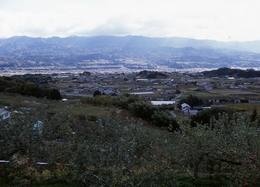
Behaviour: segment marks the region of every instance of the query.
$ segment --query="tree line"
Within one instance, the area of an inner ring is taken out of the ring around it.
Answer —
[[[236,77],[249,78],[260,77],[260,71],[257,71],[253,69],[242,70],[240,69],[233,69],[225,67],[224,68],[220,68],[216,70],[206,71],[205,71],[202,73],[206,76],[213,76],[211,77],[218,76],[232,76]]]
[[[46,87],[40,86],[33,82],[26,82],[15,78],[3,76],[1,77],[0,78],[0,92],[16,93],[19,94],[29,96],[33,96],[39,98],[41,98],[46,97],[47,99],[58,100],[62,99],[62,97],[60,93],[57,89],[53,88]]]

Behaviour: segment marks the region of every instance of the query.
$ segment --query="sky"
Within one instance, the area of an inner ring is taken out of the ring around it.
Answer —
[[[0,38],[6,38],[14,36],[47,37],[57,36],[61,37],[65,37],[73,35],[82,36],[87,36],[110,35],[114,36],[139,35],[150,37],[180,37],[200,39],[207,39],[221,41],[247,41],[260,40],[260,0],[0,0]]]

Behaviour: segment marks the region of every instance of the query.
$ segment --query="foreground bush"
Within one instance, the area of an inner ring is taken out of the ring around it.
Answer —
[[[139,186],[210,186],[214,185],[231,186],[239,186],[243,185],[254,186],[259,186],[259,171],[260,157],[259,153],[260,143],[260,128],[252,124],[250,119],[235,115],[231,117],[226,114],[220,114],[218,118],[212,118],[208,124],[198,123],[193,127],[188,123],[180,123],[180,130],[171,132],[145,127],[139,122],[129,119],[121,121],[114,116],[108,116],[90,121],[87,113],[85,122],[75,121],[71,122],[71,117],[69,113],[65,112],[47,115],[42,111],[36,111],[33,113],[15,118],[10,121],[1,121],[0,129],[0,160],[8,160],[10,163],[0,163],[0,182],[13,186],[20,184],[26,186],[36,186],[40,184],[59,184],[71,186]],[[43,125],[35,125],[38,120],[42,121]]]
[[[162,149],[165,143],[166,137],[170,135],[165,132],[152,129],[145,127],[140,123],[129,119],[125,121],[119,121],[113,117],[99,118],[95,123],[86,121],[85,125],[72,126],[69,122],[69,114],[64,113],[56,115],[43,119],[44,126],[38,131],[33,130],[34,121],[40,117],[36,113],[33,117],[1,124],[0,139],[1,150],[5,150],[0,153],[0,158],[10,160],[10,163],[1,164],[1,180],[12,185],[23,183],[26,185],[32,185],[46,182],[50,184],[61,183],[72,185],[83,186],[149,186],[157,183],[171,186],[175,184],[173,173],[167,167],[170,155],[167,154],[166,149]],[[44,162],[40,166],[39,162]]]
[[[227,113],[219,114],[218,119],[212,117],[209,124],[201,124],[197,123],[196,127],[192,127],[188,124],[182,124],[180,127],[181,130],[178,136],[178,149],[179,151],[175,161],[182,167],[183,171],[195,179],[202,175],[208,174],[215,177],[220,177],[226,182],[228,186],[239,186],[243,184],[246,184],[250,186],[260,186],[259,173],[260,156],[259,152],[260,144],[260,129],[252,124],[249,119],[240,116],[234,115],[230,118]]]

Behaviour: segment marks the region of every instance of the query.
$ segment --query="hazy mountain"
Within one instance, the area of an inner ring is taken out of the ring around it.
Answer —
[[[121,37],[109,36],[81,37],[73,36],[65,38],[54,37],[48,38],[32,38],[23,36],[4,39],[0,39],[0,68],[3,70],[8,70],[8,68],[27,68],[48,67],[53,69],[58,68],[67,69],[76,68],[86,69],[101,68],[108,68],[149,69],[155,69],[159,67],[174,68],[208,68],[231,67],[259,67],[260,53],[260,41],[246,42],[219,42],[211,40],[200,40],[184,38],[151,38],[139,36],[129,36]]]
[[[81,37],[76,36],[72,36],[65,38],[54,37],[48,38],[32,38],[24,36],[18,37],[13,37],[5,39],[0,39],[0,46],[11,44],[23,44],[23,46],[37,46],[48,47],[52,45],[60,46],[65,47],[84,47],[97,48],[118,47],[128,49],[139,47],[142,48],[149,49],[157,47],[168,47],[181,48],[186,47],[203,48],[207,47],[218,48],[223,48],[244,51],[248,51],[258,53],[260,53],[260,41],[238,42],[222,42],[211,40],[201,40],[186,38],[175,37],[167,38],[152,38],[140,36],[127,36],[123,37],[109,36]]]

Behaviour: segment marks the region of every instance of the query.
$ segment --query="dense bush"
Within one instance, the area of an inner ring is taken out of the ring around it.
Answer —
[[[168,113],[169,107],[163,107],[159,108],[155,106],[153,106],[150,102],[142,100],[141,98],[136,95],[127,94],[114,98],[109,97],[111,96],[104,96],[104,95],[93,97],[85,98],[81,98],[82,103],[94,105],[92,106],[114,106],[119,107],[126,110],[129,110],[133,116],[146,120],[150,122],[157,127],[160,127],[167,128],[171,126],[175,131],[178,127],[178,124],[171,114]]]
[[[214,108],[204,110],[197,113],[197,115],[194,115],[190,117],[190,124],[193,128],[198,123],[206,125],[209,125],[210,123],[211,118],[214,117],[215,119],[219,119],[219,114],[227,113],[230,118],[231,118],[235,112],[234,110],[225,108],[213,107]]]
[[[198,97],[193,95],[189,95],[189,96],[181,100],[180,103],[186,103],[190,105],[192,107],[197,106],[201,106],[205,104],[206,102],[202,99]]]
[[[151,71],[143,70],[145,71],[141,71],[138,73],[138,77],[139,76],[149,79],[162,78],[166,78],[167,76],[167,75],[161,72],[155,71]]]
[[[173,177],[165,177],[164,175],[170,176],[171,171],[166,167],[169,154],[165,150],[160,148],[168,135],[164,131],[159,131],[142,126],[142,124],[132,120],[120,121],[117,119],[109,117],[97,119],[96,123],[86,121],[87,125],[72,126],[69,122],[69,115],[65,113],[57,114],[53,115],[42,120],[43,124],[41,131],[34,131],[33,126],[35,120],[44,118],[43,114],[38,113],[34,113],[33,117],[22,120],[14,120],[10,123],[2,123],[0,134],[0,159],[10,160],[10,163],[4,164],[0,163],[1,170],[0,175],[0,182],[4,182],[10,185],[29,185],[33,186],[40,183],[46,183],[50,184],[61,183],[79,186],[149,186],[157,184],[172,186],[176,183]],[[36,164],[40,162],[47,163],[42,165]]]
[[[36,186],[40,184],[56,184],[80,186],[186,186],[213,186],[210,184],[218,184],[222,186],[239,186],[243,185],[254,186],[260,186],[259,175],[260,156],[259,158],[260,128],[251,124],[251,120],[241,116],[229,116],[225,113],[219,114],[218,119],[212,117],[208,125],[198,124],[192,128],[189,124],[180,123],[180,129],[172,133],[144,126],[139,122],[129,119],[122,121],[112,116],[108,116],[91,121],[86,116],[86,122],[82,124],[78,121],[72,124],[70,113],[62,112],[58,114],[47,115],[43,109],[8,121],[1,121],[0,129],[0,160],[9,160],[9,163],[0,163],[0,183],[4,183],[10,186]],[[37,126],[38,130],[34,128],[38,120],[43,121],[43,126]],[[154,121],[159,116],[164,114],[154,113]],[[205,178],[208,183],[199,182]],[[39,161],[45,163],[39,165]],[[214,178],[220,181],[215,182]],[[189,176],[192,180],[187,180]],[[181,175],[186,177],[177,177]]]
[[[47,87],[42,87],[32,82],[25,82],[14,78],[8,77],[6,77],[2,76],[4,77],[0,77],[0,92],[18,93],[19,94],[29,96],[33,96],[38,98],[42,98],[45,97],[49,99],[55,100],[59,100],[63,98],[62,97],[60,93],[57,89],[51,89]]]
[[[115,98],[113,102],[115,105],[124,109],[128,109],[127,110],[129,109],[129,104],[131,104],[137,101],[138,101],[142,100],[137,96],[139,95],[129,94],[126,94],[122,95],[118,96],[120,97]]]
[[[93,97],[100,96],[101,94],[102,93],[98,90],[97,90],[93,93]]]
[[[156,107],[155,107],[149,103],[145,101],[136,101],[136,102],[129,104],[129,106],[128,106],[130,111],[137,117],[144,119],[151,119],[151,118],[153,114],[156,110]]]
[[[177,122],[173,116],[166,111],[162,110],[161,110],[157,107],[154,106],[150,103],[143,101],[137,101],[129,105],[129,109],[135,116],[146,120],[151,121],[154,126],[165,129],[169,129],[171,126],[171,130],[177,130],[179,126]]]
[[[250,78],[259,77],[260,75],[260,71],[257,71],[253,69],[242,70],[240,69],[233,69],[225,67],[224,68],[220,68],[216,70],[206,71],[205,71],[202,73],[206,76],[214,77],[215,76],[232,76],[237,77]]]
[[[95,106],[112,106],[113,104],[113,100],[110,96],[102,95],[97,95],[94,97],[89,97],[81,98],[81,102],[84,104],[89,104]]]
[[[178,129],[179,128],[179,124],[177,122],[173,117],[172,115],[162,110],[158,110],[154,111],[154,112],[151,117],[152,121],[153,124],[157,127],[163,127],[173,131]]]
[[[228,186],[240,186],[245,183],[248,186],[260,186],[259,173],[258,173],[260,160],[258,149],[260,144],[260,128],[251,125],[250,119],[240,116],[235,115],[231,117],[224,113],[219,115],[218,119],[213,117],[208,125],[199,124],[195,127],[185,124],[180,124],[181,134],[179,135],[178,150],[179,150],[176,162],[178,162],[188,174],[195,178],[196,178],[201,174],[205,174],[205,173],[216,176],[222,176]]]

